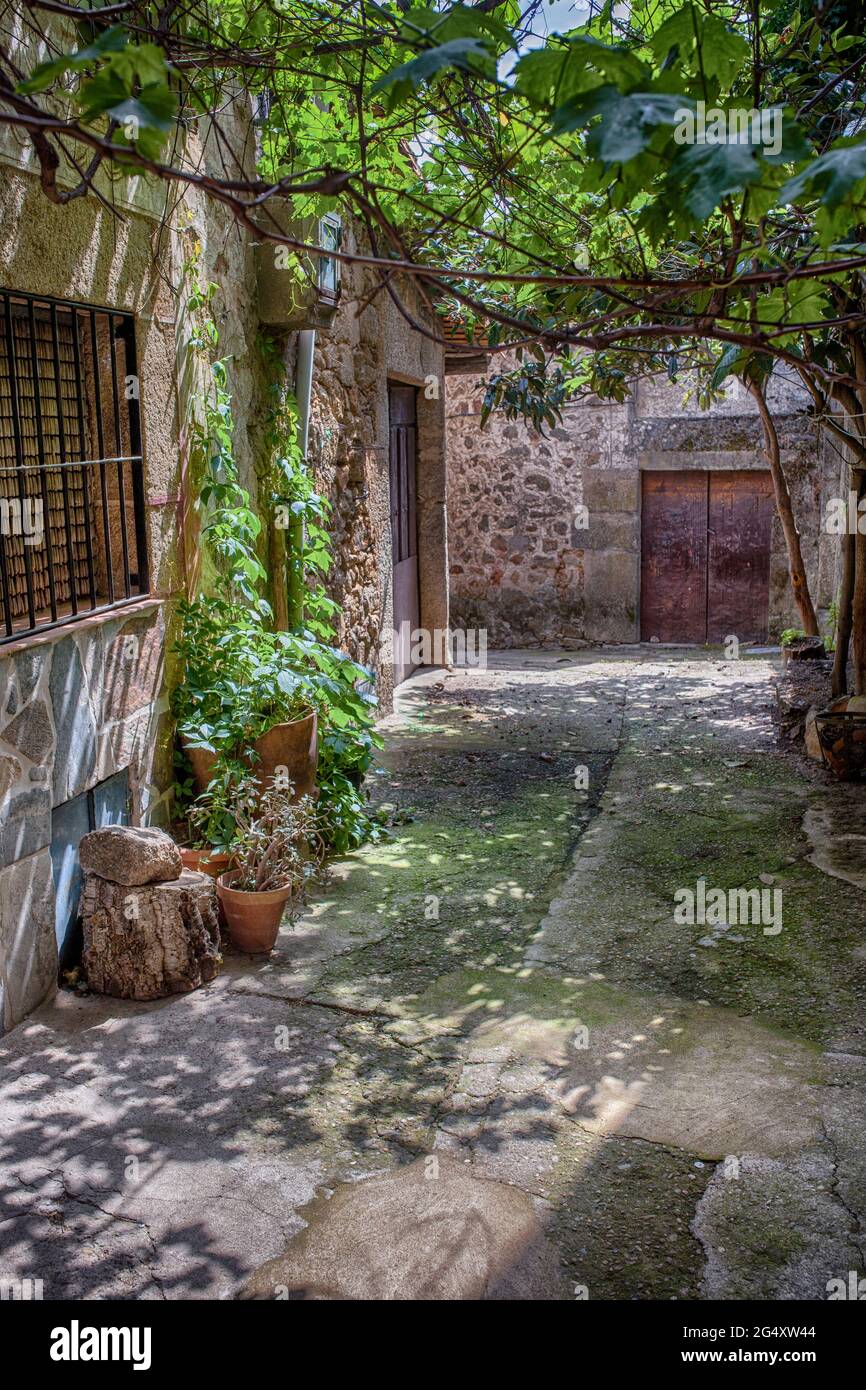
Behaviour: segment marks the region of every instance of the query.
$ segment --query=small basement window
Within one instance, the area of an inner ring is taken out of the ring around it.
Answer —
[[[82,883],[82,875],[78,859],[78,845],[83,836],[93,830],[109,825],[127,825],[130,821],[130,799],[128,770],[124,769],[85,793],[53,809],[50,851],[55,892],[55,929],[60,969],[69,969],[81,959],[82,935],[79,918],[79,905]]]
[[[0,644],[103,610],[121,606],[148,592],[139,384],[133,316],[113,310],[0,289]]]

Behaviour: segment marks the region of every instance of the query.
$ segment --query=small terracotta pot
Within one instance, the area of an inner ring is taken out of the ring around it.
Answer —
[[[263,892],[240,891],[231,887],[231,882],[238,871],[232,870],[217,878],[217,895],[223,910],[228,931],[233,943],[240,951],[250,954],[268,954],[274,947],[286,905],[292,895],[292,886]]]
[[[216,879],[222,874],[228,872],[232,865],[232,858],[229,854],[208,849],[193,849],[181,846],[180,851],[183,866],[204,873]]]
[[[294,787],[294,799],[299,800],[303,795],[314,795],[318,756],[317,733],[317,715],[312,711],[308,716],[291,722],[277,725],[258,738],[252,746],[260,759],[255,765],[256,778],[263,791],[270,786],[277,769],[284,770]]]

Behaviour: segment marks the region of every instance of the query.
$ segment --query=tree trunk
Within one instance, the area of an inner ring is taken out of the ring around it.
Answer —
[[[835,698],[847,693],[847,672],[848,656],[852,627],[852,607],[854,591],[855,567],[855,538],[853,534],[848,534],[843,539],[842,562],[835,639],[834,663],[832,679],[832,693]]]
[[[779,443],[776,428],[761,388],[755,382],[746,382],[747,386],[756,401],[763,425],[765,444],[765,453],[773,481],[776,507],[782,526],[787,550],[789,575],[803,630],[808,635],[815,636],[819,635],[818,623],[808,586],[808,581],[802,556],[799,533],[795,521],[787,482],[781,464]]]
[[[272,511],[269,521],[268,543],[271,596],[274,626],[276,631],[285,631],[289,629],[288,577],[286,557],[286,546],[285,531],[277,527]]]
[[[83,964],[89,986],[95,992],[116,997],[149,1000],[177,993],[186,993],[215,978],[221,961],[215,880],[203,873],[186,870],[176,880],[133,887],[106,880],[93,873],[85,873],[82,900],[84,943]]]
[[[853,672],[854,692],[859,695],[866,693],[866,535],[861,535],[859,529],[854,539],[854,581],[851,611]]]

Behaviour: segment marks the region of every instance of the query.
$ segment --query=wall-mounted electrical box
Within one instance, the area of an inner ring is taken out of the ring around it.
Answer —
[[[339,302],[341,290],[340,262],[333,253],[341,249],[342,225],[340,215],[328,213],[319,218],[297,218],[287,200],[268,200],[259,219],[262,230],[279,231],[284,235],[321,251],[298,252],[278,241],[263,241],[256,244],[257,282],[260,320],[267,326],[286,331],[328,328]]]

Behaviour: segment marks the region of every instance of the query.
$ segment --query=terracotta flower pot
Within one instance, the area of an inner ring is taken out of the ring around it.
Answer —
[[[250,954],[268,954],[274,947],[286,905],[292,895],[292,886],[264,892],[242,891],[232,888],[231,882],[238,871],[232,870],[217,878],[217,895],[222,907],[229,934],[233,943],[240,951]]]
[[[218,878],[222,874],[228,872],[231,866],[232,858],[229,854],[208,849],[193,849],[181,846],[180,850],[181,858],[184,867],[204,873],[214,878]]]
[[[190,747],[185,739],[180,738],[184,753],[191,766],[195,788],[198,793],[204,792],[209,784],[217,757],[215,753],[204,749]]]
[[[316,712],[303,718],[275,726],[255,741],[253,747],[259,758],[255,766],[256,777],[263,790],[272,784],[272,780],[278,771],[287,776],[295,788],[294,799],[314,794],[318,755]]]
[[[263,790],[270,786],[276,773],[286,775],[295,788],[294,799],[314,794],[318,755],[317,730],[317,714],[312,712],[303,718],[274,726],[254,742],[253,748],[258,756],[255,766],[256,778]],[[185,739],[181,739],[182,746],[192,769],[194,783],[198,794],[205,791],[212,775],[217,755],[204,749],[189,747]]]

